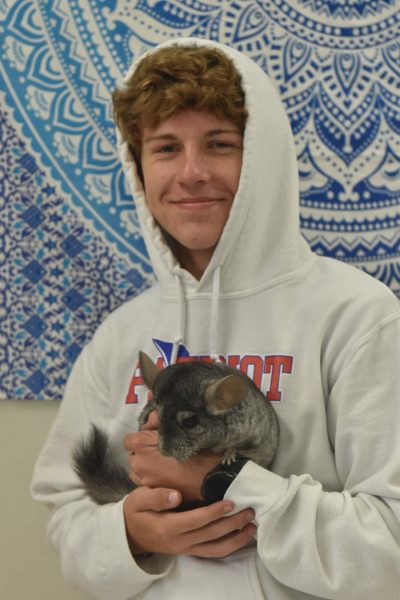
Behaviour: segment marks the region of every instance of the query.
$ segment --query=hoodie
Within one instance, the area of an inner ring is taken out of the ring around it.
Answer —
[[[241,77],[248,111],[240,182],[227,223],[204,275],[198,280],[180,267],[147,207],[145,194],[126,141],[119,135],[118,144],[123,167],[134,197],[138,216],[158,283],[117,310],[102,323],[74,366],[57,417],[36,465],[32,487],[33,498],[53,507],[47,533],[59,553],[67,582],[102,600],[144,599],[209,600],[255,598],[272,600],[318,598],[341,600],[375,599],[398,600],[400,591],[400,426],[400,307],[395,297],[383,284],[350,266],[313,254],[300,234],[298,178],[295,149],[290,127],[280,100],[267,76],[253,61],[234,50],[207,40],[182,39],[162,44],[204,44],[219,48],[230,57]],[[130,553],[125,533],[122,502],[97,507],[84,493],[72,468],[71,453],[76,441],[88,433],[91,422],[105,430],[115,444],[122,446],[123,435],[137,428],[137,419],[147,396],[138,367],[138,351],[143,350],[162,365],[187,357],[219,359],[246,372],[274,405],[280,424],[280,445],[271,469],[267,471],[249,460],[225,495],[239,509],[253,507],[258,531],[254,543],[224,559],[201,559],[189,556],[154,555],[136,562]]]

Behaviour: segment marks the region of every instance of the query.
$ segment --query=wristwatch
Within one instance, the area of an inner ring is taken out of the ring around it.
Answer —
[[[228,488],[234,480],[248,460],[248,458],[238,456],[233,463],[229,465],[225,464],[219,464],[205,476],[201,488],[201,494],[206,504],[211,504],[223,499]]]

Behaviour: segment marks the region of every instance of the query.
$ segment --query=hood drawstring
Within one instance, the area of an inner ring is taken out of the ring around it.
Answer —
[[[217,352],[218,344],[218,315],[219,307],[220,285],[221,266],[217,266],[213,274],[213,283],[212,290],[211,309],[210,332],[210,356],[213,361],[218,362],[222,362]]]
[[[178,293],[178,300],[179,322],[179,329],[177,335],[173,341],[173,345],[171,357],[171,364],[175,364],[178,356],[179,348],[184,339],[185,330],[186,322],[186,306],[184,292],[183,287],[183,283],[179,274],[175,273],[175,280]]]
[[[211,305],[210,332],[209,340],[210,348],[210,356],[213,361],[218,362],[222,362],[217,352],[218,344],[218,318],[219,306],[220,284],[221,267],[217,266],[213,274],[213,279]],[[178,334],[174,339],[171,357],[171,364],[175,364],[178,357],[179,348],[184,340],[186,324],[186,306],[185,297],[182,279],[178,273],[175,273],[175,279],[178,295],[179,327]]]

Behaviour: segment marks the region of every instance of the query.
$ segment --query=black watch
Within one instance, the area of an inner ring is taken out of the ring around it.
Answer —
[[[226,492],[230,485],[234,480],[248,460],[248,458],[241,457],[237,457],[233,463],[229,465],[225,464],[219,464],[205,476],[201,488],[201,494],[206,504],[211,504],[223,499]]]

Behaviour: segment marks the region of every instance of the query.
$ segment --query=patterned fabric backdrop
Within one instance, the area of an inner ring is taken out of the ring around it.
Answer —
[[[400,201],[399,197],[400,115],[400,10],[397,0],[263,0],[211,0],[0,0],[0,204],[1,208],[0,231],[0,398],[60,399],[70,367],[101,320],[125,300],[146,288],[153,281],[132,203],[117,158],[109,95],[134,58],[161,41],[177,36],[196,36],[222,41],[248,54],[271,76],[282,97],[295,134],[301,182],[301,228],[314,251],[349,262],[379,278],[400,296]]]

